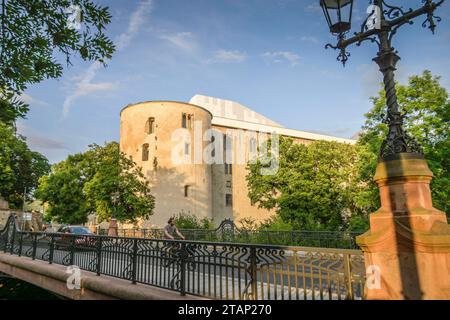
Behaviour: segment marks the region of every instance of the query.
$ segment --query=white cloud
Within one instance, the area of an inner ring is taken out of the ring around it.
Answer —
[[[264,58],[271,61],[271,62],[276,63],[288,62],[293,66],[294,66],[298,64],[300,60],[300,56],[292,52],[288,51],[277,51],[275,52],[266,52],[261,55]]]
[[[196,48],[196,42],[194,41],[194,37],[192,33],[190,32],[179,32],[174,34],[164,35],[159,36],[159,39],[160,38],[167,41],[178,48],[182,49],[182,50],[191,52],[195,50]]]
[[[129,22],[127,31],[121,34],[115,42],[117,46],[117,50],[121,50],[128,46],[133,38],[139,31],[141,27],[145,22],[147,16],[151,13],[153,5],[153,0],[147,0],[141,2],[136,10],[132,14]]]
[[[318,1],[314,3],[312,3],[310,4],[305,7],[305,11],[314,13],[317,12],[322,12],[322,9],[318,3]]]
[[[117,82],[92,83],[91,81],[95,78],[97,71],[103,66],[99,63],[95,62],[80,76],[71,79],[78,81],[72,93],[67,96],[63,104],[63,118],[67,117],[71,107],[77,98],[88,95],[101,90],[110,90],[117,86]],[[118,51],[125,49],[131,42],[145,22],[147,16],[151,13],[153,2],[153,0],[145,0],[140,3],[136,9],[131,15],[127,30],[115,39],[115,43]]]
[[[63,105],[63,118],[67,117],[71,107],[77,98],[89,95],[97,91],[104,90],[109,90],[114,88],[118,84],[113,82],[93,83],[91,82],[96,75],[98,69],[102,67],[101,63],[94,62],[81,77],[77,77],[79,80],[74,91],[70,95],[65,98]]]
[[[319,43],[319,41],[316,37],[312,36],[302,36],[300,39],[301,41],[314,43],[315,44]]]
[[[27,142],[31,150],[56,150],[67,149],[63,142],[47,137],[43,135],[34,129],[27,127],[24,122],[19,121],[17,124],[17,129],[18,133],[26,137]]]
[[[207,61],[207,63],[240,63],[244,62],[247,58],[247,54],[236,50],[232,51],[222,50],[217,50],[213,58]]]
[[[49,106],[49,103],[46,102],[35,98],[30,95],[23,93],[19,96],[19,98],[20,100],[30,105],[39,106]]]

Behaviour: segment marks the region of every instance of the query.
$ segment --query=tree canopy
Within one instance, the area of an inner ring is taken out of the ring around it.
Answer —
[[[119,145],[114,141],[103,146],[91,145],[88,151],[70,156],[65,160],[53,166],[51,174],[41,178],[39,187],[35,196],[49,205],[46,214],[47,218],[61,222],[74,224],[86,222],[89,214],[96,213],[100,221],[107,220],[114,216],[119,221],[135,222],[137,218],[148,218],[152,213],[154,206],[154,198],[150,192],[149,184],[141,170],[134,162],[119,150]],[[117,199],[113,199],[113,194],[117,194]]]
[[[248,165],[249,171],[247,178],[251,202],[263,208],[277,210],[278,218],[263,224],[267,228],[287,228],[291,226],[295,229],[322,230],[343,230],[356,231],[365,230],[368,226],[368,215],[380,207],[378,187],[373,180],[381,144],[388,131],[387,125],[383,121],[386,108],[385,91],[380,91],[379,96],[370,98],[374,106],[366,115],[366,121],[356,146],[330,142],[317,141],[307,145],[294,143],[291,139],[284,138],[280,139],[280,170],[274,175],[261,175],[260,170],[264,165],[260,162]],[[402,111],[409,115],[405,120],[405,128],[423,147],[428,164],[434,175],[431,185],[434,206],[450,215],[450,102],[447,91],[440,83],[440,78],[432,75],[430,71],[424,71],[423,74],[410,77],[407,85],[397,85],[399,105]]]
[[[107,7],[100,6],[89,0],[1,0],[0,9],[0,32],[1,36],[0,59],[0,120],[6,123],[12,123],[19,117],[24,117],[28,110],[29,106],[17,97],[31,84],[50,78],[58,78],[62,75],[63,65],[58,59],[62,57],[67,65],[71,65],[71,56],[78,55],[85,61],[97,61],[103,64],[111,57],[115,49],[114,44],[104,33],[105,28],[111,21],[111,16]]]
[[[10,203],[11,207],[18,208],[22,207],[24,192],[27,200],[31,199],[32,193],[38,185],[38,181],[41,176],[48,174],[50,170],[50,166],[47,159],[42,155],[29,149],[23,136],[16,135],[14,130],[0,121],[0,195]]]
[[[279,162],[279,170],[273,175],[261,175],[260,171],[264,164],[257,162],[249,165],[249,174],[247,178],[249,189],[249,196],[252,203],[267,209],[276,209],[282,220],[291,224],[295,229],[316,230],[336,230],[341,228],[345,223],[346,218],[345,214],[351,200],[351,190],[355,174],[355,162],[357,154],[354,146],[335,142],[316,141],[308,145],[296,143],[291,139],[282,137],[280,141]]]
[[[408,115],[405,119],[405,127],[409,134],[413,137],[422,145],[427,162],[434,175],[431,185],[434,206],[450,215],[450,103],[448,92],[440,83],[440,77],[435,76],[429,71],[425,71],[421,74],[410,77],[407,85],[396,84],[400,110]],[[366,121],[358,144],[370,154],[370,161],[361,164],[361,180],[366,182],[368,187],[365,191],[368,196],[366,200],[376,206],[378,202],[378,192],[375,184],[371,182],[379,149],[388,129],[387,125],[383,123],[386,102],[384,90],[381,90],[378,97],[372,97],[373,107],[366,115]]]

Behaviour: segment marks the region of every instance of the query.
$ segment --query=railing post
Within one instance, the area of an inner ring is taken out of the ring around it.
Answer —
[[[251,285],[251,289],[252,293],[251,296],[253,300],[258,300],[257,283],[257,274],[256,251],[256,247],[252,246],[250,249],[250,271]]]
[[[347,290],[347,294],[346,299],[349,300],[353,300],[354,298],[353,286],[352,279],[352,272],[351,267],[350,254],[346,253],[343,255],[344,259],[344,280]]]
[[[70,254],[70,265],[74,265],[74,261],[75,247],[75,236],[71,236]]]
[[[19,250],[18,255],[20,256],[22,255],[23,241],[23,233],[22,231],[18,232],[20,233],[19,248]]]
[[[185,296],[186,294],[186,263],[187,253],[186,244],[185,242],[181,242],[181,249],[179,259],[180,257],[180,292],[181,296]]]
[[[102,248],[102,237],[100,237],[97,239],[96,248],[97,259],[96,272],[97,276],[100,276],[101,274],[101,260],[102,254],[101,256]]]
[[[33,247],[32,256],[32,260],[35,260],[36,256],[37,246],[37,234],[32,234],[33,238],[32,243]]]
[[[54,255],[55,240],[53,235],[50,235],[51,238],[50,243],[50,249],[49,260],[49,264],[52,264],[53,263]]]
[[[11,256],[14,252],[14,245],[16,232],[16,228],[13,228],[13,231],[11,239],[10,252]]]
[[[137,265],[137,259],[138,243],[138,239],[136,238],[134,239],[133,240],[133,244],[132,269],[132,283],[135,284],[136,284]]]

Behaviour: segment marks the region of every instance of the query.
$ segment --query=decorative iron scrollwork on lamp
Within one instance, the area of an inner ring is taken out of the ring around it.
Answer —
[[[445,0],[434,2],[430,0],[422,0],[423,6],[415,10],[411,9],[406,10],[399,6],[390,5],[384,0],[377,0],[369,1],[368,16],[362,24],[359,32],[355,32],[351,38],[345,37],[351,29],[353,4],[353,0],[319,0],[331,33],[337,37],[337,45],[326,44],[325,49],[332,48],[340,51],[336,59],[345,65],[350,56],[347,47],[355,43],[358,47],[365,41],[377,43],[379,50],[377,56],[373,59],[379,66],[380,70],[383,74],[383,80],[386,92],[387,110],[387,115],[384,122],[390,127],[388,134],[382,145],[379,156],[379,161],[383,161],[396,158],[402,153],[408,153],[414,157],[423,158],[423,150],[417,141],[406,133],[403,126],[405,116],[400,113],[396,93],[394,73],[397,63],[400,59],[391,43],[393,37],[401,26],[407,24],[413,24],[413,19],[422,15],[426,15],[426,19],[422,26],[427,27],[434,33],[436,28],[436,22],[440,22],[441,18],[434,15],[435,10],[443,4]]]

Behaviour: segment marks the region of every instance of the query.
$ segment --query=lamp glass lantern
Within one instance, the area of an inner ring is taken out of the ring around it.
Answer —
[[[320,0],[320,5],[322,8],[329,26],[331,33],[336,34],[343,34],[347,32],[351,29],[351,25],[353,6],[353,0]]]

